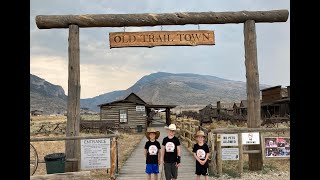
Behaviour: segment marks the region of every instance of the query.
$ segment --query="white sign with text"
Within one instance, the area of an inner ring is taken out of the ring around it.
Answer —
[[[96,169],[101,169],[110,168],[110,138],[104,138],[102,139],[82,139],[81,142],[81,169],[83,170]]]
[[[259,132],[251,132],[247,133],[242,133],[242,144],[248,145],[253,144],[260,144],[260,139]]]
[[[222,160],[239,160],[239,148],[222,148]]]
[[[238,146],[238,134],[221,134],[220,138],[221,140],[221,146]]]

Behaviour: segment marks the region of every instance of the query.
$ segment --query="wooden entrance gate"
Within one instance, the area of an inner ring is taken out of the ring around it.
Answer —
[[[152,14],[98,14],[76,15],[40,15],[36,16],[36,24],[39,29],[62,28],[69,28],[69,42],[68,55],[69,59],[68,74],[68,92],[67,115],[67,123],[66,136],[78,136],[80,128],[80,59],[79,36],[79,28],[98,27],[118,27],[141,26],[175,25],[198,24],[216,24],[239,23],[244,23],[245,66],[246,66],[247,91],[248,109],[248,128],[259,128],[261,123],[260,116],[260,100],[259,77],[257,58],[257,49],[255,23],[262,23],[285,22],[287,21],[289,14],[288,10],[273,10],[271,11],[249,11],[227,12],[186,12],[174,13]],[[66,141],[66,158],[79,158],[79,146],[78,141]],[[262,163],[261,154],[250,154],[249,159],[249,168],[252,170],[262,170]],[[72,163],[68,163],[65,171],[78,171],[77,166]],[[259,146],[249,146],[254,149],[259,150]]]

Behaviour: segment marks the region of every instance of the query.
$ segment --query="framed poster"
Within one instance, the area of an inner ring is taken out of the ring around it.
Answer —
[[[267,158],[273,157],[280,158],[289,158],[290,156],[290,137],[264,137],[264,156]]]

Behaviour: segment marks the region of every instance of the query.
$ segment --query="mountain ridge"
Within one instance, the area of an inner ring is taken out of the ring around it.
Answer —
[[[157,72],[144,76],[131,86],[125,90],[120,90],[109,92],[90,98],[80,99],[80,108],[88,108],[97,112],[99,112],[99,104],[107,103],[124,98],[133,92],[143,99],[146,103],[159,104],[178,105],[182,106],[191,105],[204,105],[216,103],[216,101],[229,102],[238,102],[243,99],[246,99],[246,82],[229,80],[209,75],[202,75],[190,73],[179,73]],[[30,74],[30,88],[31,108],[45,109],[46,111],[50,110],[50,113],[66,110],[67,98],[62,87],[57,85],[54,85],[40,78],[38,80],[35,75]],[[266,85],[260,85],[261,89],[269,86]]]

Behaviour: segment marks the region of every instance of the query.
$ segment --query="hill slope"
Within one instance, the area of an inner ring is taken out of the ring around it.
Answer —
[[[43,79],[31,74],[30,75],[30,110],[42,110],[44,114],[62,113],[66,110],[67,104],[67,97],[62,87],[61,86],[52,84]]]
[[[216,101],[231,102],[238,102],[242,99],[246,99],[246,82],[235,81],[224,79],[213,76],[193,74],[186,73],[178,74],[158,72],[143,77],[132,86],[126,90],[107,93],[93,98],[83,99],[81,101],[81,107],[88,107],[97,111],[100,111],[96,105],[124,98],[132,92],[136,93],[139,96],[145,101],[154,104],[164,104],[187,105],[206,105],[212,103],[216,103]],[[261,85],[262,89],[267,86]]]

